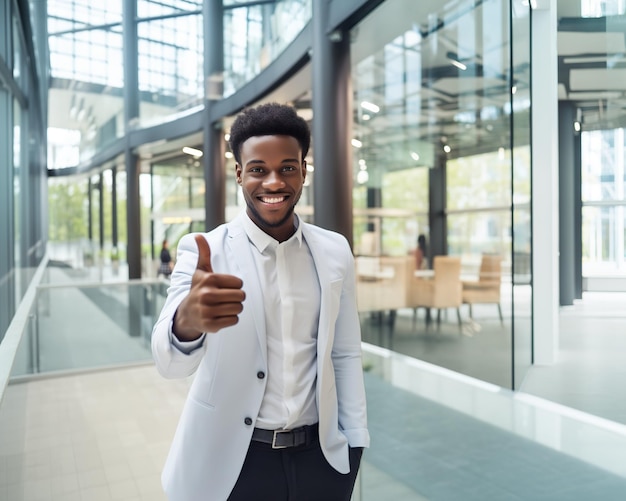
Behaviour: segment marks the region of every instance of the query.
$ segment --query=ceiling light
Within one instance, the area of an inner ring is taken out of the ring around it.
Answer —
[[[200,150],[194,148],[188,147],[183,147],[182,150],[184,153],[188,154],[197,158],[199,158],[203,156],[203,152]]]
[[[357,148],[361,148],[362,146],[362,142],[356,139],[352,139],[351,142],[352,145]]]
[[[419,161],[420,157],[418,153],[416,152],[411,152],[410,155],[413,160],[418,161]]]
[[[443,146],[443,149],[445,153],[450,153],[451,151],[451,147],[447,144]]]
[[[74,119],[76,118],[78,112],[78,108],[76,102],[76,96],[74,93],[71,98],[71,104],[69,112],[71,118]]]
[[[360,184],[365,184],[369,179],[369,175],[367,171],[368,170],[362,170],[358,172],[357,177],[357,182]]]
[[[463,71],[467,69],[467,66],[459,61],[455,60],[450,60],[450,63],[454,66],[458,68]]]
[[[374,113],[378,113],[380,110],[379,106],[373,103],[366,101],[362,101],[361,103],[361,107],[369,111]]]
[[[225,158],[230,159],[232,159],[234,156],[232,152],[228,151],[226,152],[225,153]]]
[[[581,128],[581,123],[579,121],[575,121],[574,124],[574,129],[576,132],[580,132]]]
[[[446,55],[451,64],[456,67],[463,71],[467,69],[466,65],[460,61],[460,59],[456,53],[449,51]]]
[[[76,119],[77,121],[81,121],[85,118],[86,114],[86,112],[84,98],[81,98],[81,99],[79,103],[77,115]]]
[[[369,114],[363,114],[362,117],[363,120],[366,121],[370,120],[370,118],[371,118]]]
[[[227,141],[231,140],[230,139],[230,133],[226,133],[224,136],[224,139]]]

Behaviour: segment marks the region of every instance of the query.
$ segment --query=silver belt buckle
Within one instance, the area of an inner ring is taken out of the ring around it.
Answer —
[[[273,430],[272,449],[281,449],[289,447],[285,445],[277,445],[276,443],[276,439],[278,435],[282,433],[288,432],[291,430]]]

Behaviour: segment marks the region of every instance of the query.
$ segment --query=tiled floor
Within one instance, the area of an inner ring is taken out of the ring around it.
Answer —
[[[599,416],[621,423],[626,424],[626,337],[626,293],[584,293],[584,298],[573,306],[562,308],[560,318],[560,347],[557,363],[547,366],[534,366],[529,370],[522,386],[523,391]]]
[[[58,377],[8,386],[0,412],[0,501],[102,501],[106,500],[143,501],[165,500],[160,485],[160,470],[182,407],[188,384],[187,380],[171,381],[160,378],[153,367],[149,366]]]

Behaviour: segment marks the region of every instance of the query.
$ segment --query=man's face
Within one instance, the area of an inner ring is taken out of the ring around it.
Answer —
[[[236,164],[236,172],[237,182],[241,185],[247,206],[247,213],[257,226],[278,241],[283,241],[289,238],[294,232],[293,214],[294,208],[301,195],[306,172],[306,162],[301,160],[302,152],[299,143],[294,137],[280,135],[253,136],[242,143],[240,152],[241,164]]]

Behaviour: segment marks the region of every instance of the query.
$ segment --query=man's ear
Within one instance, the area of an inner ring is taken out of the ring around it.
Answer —
[[[240,164],[236,162],[235,166],[236,176],[236,180],[239,185],[241,185],[242,181],[242,177],[241,176],[242,172],[242,168]]]
[[[307,171],[307,165],[306,160],[303,160],[302,163],[302,172],[303,180],[306,179]]]

